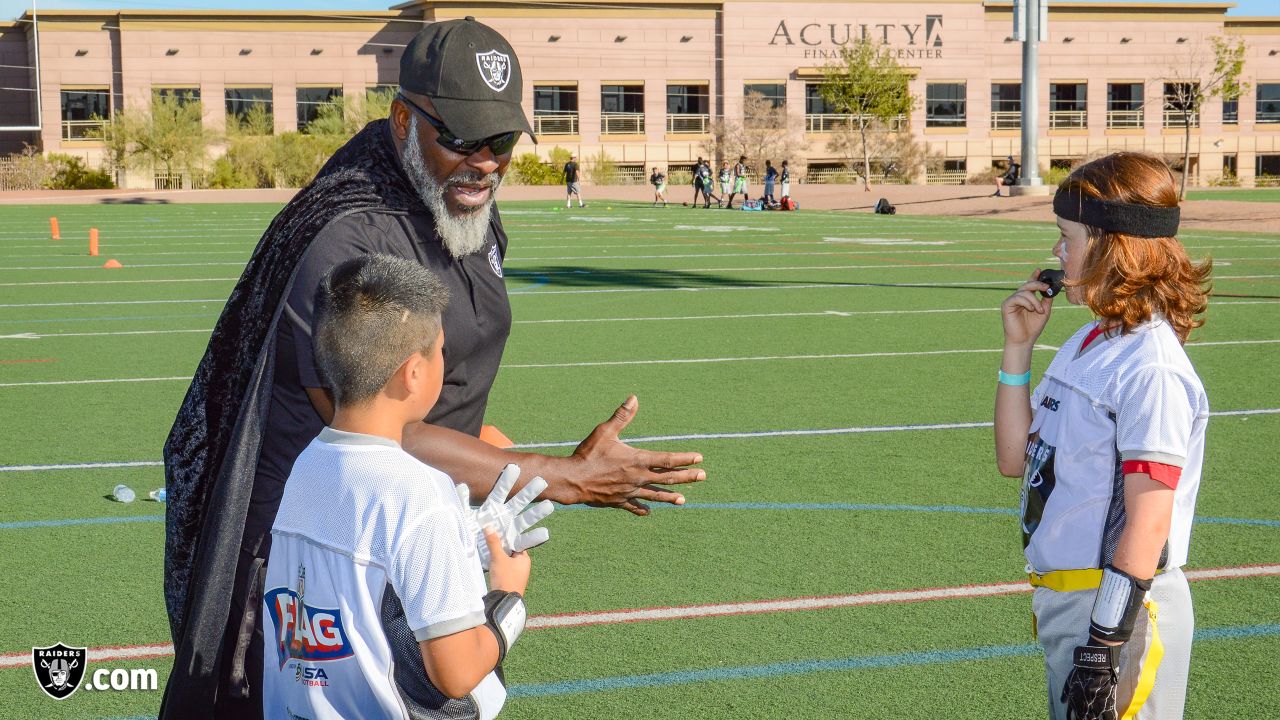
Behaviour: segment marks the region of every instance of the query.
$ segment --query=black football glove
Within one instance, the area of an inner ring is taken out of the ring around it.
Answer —
[[[1091,638],[1089,644],[1076,647],[1073,654],[1074,666],[1064,686],[1061,699],[1066,705],[1068,720],[1118,720],[1117,700],[1118,666],[1121,646],[1108,646],[1097,643]]]

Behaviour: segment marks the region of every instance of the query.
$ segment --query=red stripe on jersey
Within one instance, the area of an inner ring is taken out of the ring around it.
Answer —
[[[1085,349],[1096,339],[1107,331],[1110,328],[1099,323],[1087,334],[1080,346],[1081,352]]]
[[[1122,474],[1143,473],[1149,475],[1152,479],[1165,485],[1172,489],[1176,489],[1183,468],[1174,465],[1138,460],[1123,461],[1122,468]]]

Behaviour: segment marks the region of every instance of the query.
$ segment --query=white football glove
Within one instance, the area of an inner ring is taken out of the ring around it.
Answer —
[[[488,571],[491,557],[482,529],[488,526],[497,532],[507,553],[523,551],[546,542],[549,538],[549,531],[545,528],[529,529],[553,512],[554,504],[548,500],[529,505],[548,485],[542,477],[534,477],[522,490],[509,500],[507,498],[519,477],[521,468],[514,464],[508,464],[501,473],[487,499],[479,508],[471,507],[468,485],[458,484],[456,490],[466,518],[473,532],[483,568]]]

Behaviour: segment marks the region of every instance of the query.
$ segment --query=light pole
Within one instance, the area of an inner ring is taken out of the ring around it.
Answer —
[[[1039,195],[1048,193],[1039,174],[1038,153],[1038,129],[1039,125],[1038,46],[1040,40],[1047,38],[1047,0],[1016,0],[1014,18],[1014,37],[1023,42],[1022,65],[1021,135],[1021,174],[1015,187],[1011,188],[1011,194]]]

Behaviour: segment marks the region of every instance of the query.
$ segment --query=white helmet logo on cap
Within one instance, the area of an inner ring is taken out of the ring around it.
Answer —
[[[488,52],[475,54],[481,76],[486,85],[496,92],[502,92],[507,86],[510,79],[510,69],[511,65],[509,56],[494,49]]]

